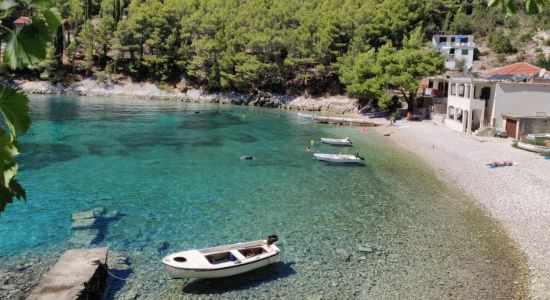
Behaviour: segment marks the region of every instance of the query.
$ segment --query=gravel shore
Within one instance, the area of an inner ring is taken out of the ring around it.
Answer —
[[[534,299],[550,299],[550,230],[550,161],[537,154],[513,148],[511,139],[470,137],[429,121],[402,123],[398,126],[382,126],[377,128],[381,134],[391,133],[390,137],[401,146],[424,160],[433,167],[439,178],[457,187],[481,203],[487,210],[489,214],[499,220],[512,239],[516,242],[527,257],[530,279],[530,296]],[[492,169],[485,165],[493,161],[512,161],[518,165]]]

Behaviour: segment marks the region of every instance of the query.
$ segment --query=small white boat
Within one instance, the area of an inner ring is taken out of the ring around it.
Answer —
[[[231,276],[251,271],[258,268],[274,263],[278,260],[280,249],[274,244],[278,239],[276,235],[269,235],[267,239],[208,248],[184,251],[179,252],[168,255],[162,259],[163,266],[171,278],[217,278]]]
[[[550,153],[550,149],[549,147],[541,146],[536,145],[522,142],[518,142],[517,145],[518,148],[529,151],[533,152],[542,153]]]
[[[315,115],[300,113],[297,114],[299,118],[306,119],[314,119]]]
[[[343,139],[325,138],[321,138],[321,142],[328,144],[342,146],[351,146],[352,144],[352,143],[348,137],[347,137]]]
[[[330,162],[341,163],[361,163],[364,159],[356,154],[357,155],[341,154],[333,154],[315,153],[313,157],[317,160]]]

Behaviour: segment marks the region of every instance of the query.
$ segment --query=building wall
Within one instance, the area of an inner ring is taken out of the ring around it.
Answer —
[[[455,69],[457,62],[464,60],[466,65],[470,66],[473,64],[475,47],[474,36],[472,35],[434,35],[432,38],[432,43],[437,52],[441,53],[445,58],[445,67],[448,69]],[[469,38],[467,43],[463,43],[459,41],[459,36],[465,37]],[[441,42],[442,37],[446,38],[446,42]],[[462,54],[462,50],[467,51],[467,54]],[[451,49],[454,49],[454,54],[450,53]],[[454,38],[453,42],[450,41]]]
[[[489,100],[487,102],[487,106],[485,107],[485,111],[484,122],[488,123],[490,126],[490,124],[494,124],[495,120],[491,120],[491,116],[494,106],[494,102],[496,90],[495,88],[496,84],[492,83],[481,83],[477,82],[476,84],[475,82],[475,89],[474,98],[476,99],[480,99],[482,90],[483,88],[487,87],[491,89],[490,94]]]
[[[501,129],[505,129],[505,120],[502,116],[502,114],[529,115],[537,115],[537,113],[544,113],[550,116],[550,85],[515,83],[498,83],[495,88],[494,107],[491,117],[495,119],[495,126]]]
[[[550,119],[525,118],[520,120],[519,125],[518,135],[520,136],[522,135],[534,133],[550,133]]]

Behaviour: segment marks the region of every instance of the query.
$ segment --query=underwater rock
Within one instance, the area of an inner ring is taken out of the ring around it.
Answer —
[[[346,261],[350,261],[351,257],[351,255],[347,250],[343,249],[337,249],[335,252],[339,257],[341,260]]]
[[[93,244],[94,240],[98,237],[100,232],[99,229],[91,228],[92,229],[87,229],[75,230],[70,240],[69,239],[69,244],[73,246],[74,247],[88,247]]]
[[[82,229],[93,228],[95,225],[96,218],[86,218],[84,219],[78,219],[74,220],[71,226],[71,229],[76,230]]]
[[[369,245],[367,244],[363,244],[365,245],[361,245],[358,247],[358,251],[361,252],[371,253],[373,252],[373,248]]]

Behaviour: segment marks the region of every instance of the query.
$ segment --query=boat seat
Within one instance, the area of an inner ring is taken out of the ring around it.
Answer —
[[[234,256],[239,260],[245,259],[246,257],[239,252],[241,251],[236,250],[232,250],[230,251],[233,256]]]

